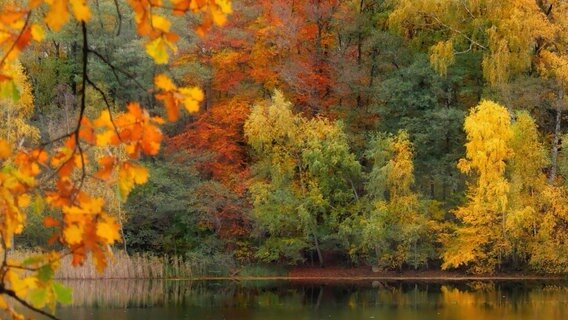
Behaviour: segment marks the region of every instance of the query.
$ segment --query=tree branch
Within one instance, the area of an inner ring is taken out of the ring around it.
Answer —
[[[11,297],[27,308],[35,312],[47,317],[47,318],[55,320],[60,320],[60,319],[53,315],[43,310],[37,308],[30,304],[26,301],[19,297],[13,290],[5,288],[3,284],[1,284],[0,287],[0,294],[5,294]]]

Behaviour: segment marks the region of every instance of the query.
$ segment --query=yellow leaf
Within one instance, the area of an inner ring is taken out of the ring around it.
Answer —
[[[96,127],[102,127],[113,128],[113,127],[109,110],[105,110],[101,112],[99,118],[98,118],[93,121],[93,125]]]
[[[25,297],[27,294],[28,288],[26,283],[14,269],[9,268],[5,276],[6,279],[10,284],[11,289],[15,292],[17,296],[21,297]]]
[[[42,26],[38,24],[32,24],[31,29],[32,38],[36,41],[40,42],[41,41],[44,39],[45,35],[45,34],[44,30]]]
[[[146,51],[154,60],[158,64],[166,64],[168,61],[168,55],[167,51],[166,42],[162,37],[159,37],[146,44]]]
[[[97,236],[102,239],[108,244],[112,244],[116,241],[120,240],[119,231],[119,226],[111,217],[106,217],[102,221],[97,223],[96,232]]]
[[[216,8],[211,8],[211,14],[213,18],[213,20],[215,24],[221,26],[225,24],[227,20],[227,18],[225,14],[220,10]]]
[[[154,79],[154,80],[156,87],[165,91],[170,91],[175,90],[178,88],[177,87],[169,77],[164,74],[158,74]]]
[[[101,133],[97,134],[96,135],[96,145],[99,146],[104,146],[116,144],[118,140],[115,132],[111,130],[108,130]]]
[[[156,15],[152,15],[152,20],[151,18],[152,25],[154,28],[164,32],[169,32],[171,26],[171,22],[166,18],[162,16]]]
[[[132,167],[131,171],[134,178],[135,183],[138,184],[143,184],[147,182],[149,174],[146,168],[142,166],[137,165]]]
[[[56,31],[59,31],[63,25],[67,22],[69,14],[67,6],[67,0],[46,0],[50,7],[48,12],[45,18],[45,22],[47,23],[50,28]]]
[[[64,238],[66,242],[70,245],[78,244],[81,243],[82,239],[82,231],[77,225],[73,224],[65,228],[64,233]]]
[[[183,88],[179,91],[181,92],[185,95],[191,96],[194,99],[201,102],[204,98],[204,94],[202,90],[198,87],[193,87],[189,88]]]
[[[230,0],[215,0],[216,3],[220,8],[223,13],[228,14],[232,13],[232,9],[231,2]]]
[[[71,4],[75,18],[80,21],[85,21],[85,22],[89,20],[91,16],[91,13],[86,0],[71,0]]]
[[[140,165],[135,164],[126,162],[121,165],[119,172],[119,187],[121,195],[125,198],[130,192],[135,184],[142,184],[147,182],[148,178],[148,172],[146,168]]]
[[[180,88],[180,92],[183,96],[183,103],[186,110],[190,113],[199,111],[199,104],[203,99],[204,95],[201,89],[197,87],[193,87],[191,88]]]

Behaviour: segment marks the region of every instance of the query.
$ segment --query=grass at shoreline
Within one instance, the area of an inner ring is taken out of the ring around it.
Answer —
[[[204,281],[209,280],[227,280],[236,281],[269,280],[304,281],[311,282],[322,281],[326,282],[387,280],[400,281],[475,281],[556,280],[568,280],[568,275],[544,274],[507,273],[488,275],[474,275],[456,272],[435,270],[423,271],[404,271],[400,273],[387,271],[381,272],[372,272],[370,267],[360,267],[356,268],[338,267],[319,268],[309,267],[296,267],[288,269],[281,265],[250,265],[244,266],[230,274],[222,274],[208,266],[198,261],[190,261],[177,257],[163,257],[147,254],[126,254],[122,251],[117,251],[108,262],[108,266],[103,273],[98,273],[90,256],[83,266],[75,267],[71,266],[71,257],[67,256],[62,259],[60,268],[55,272],[55,278],[65,280],[134,279],[149,279],[192,280]],[[17,260],[21,260],[39,252],[21,250],[12,253],[11,257]]]
[[[204,271],[199,264],[193,264],[181,258],[177,257],[157,256],[149,254],[127,254],[122,251],[116,251],[108,261],[105,270],[101,273],[97,272],[91,256],[88,256],[83,266],[73,267],[71,263],[71,256],[66,256],[62,258],[59,269],[55,271],[54,278],[59,279],[74,279],[79,280],[102,279],[155,279],[184,278],[191,279],[200,274]],[[39,254],[39,252],[29,250],[20,250],[10,254],[11,258],[20,261],[27,257]]]

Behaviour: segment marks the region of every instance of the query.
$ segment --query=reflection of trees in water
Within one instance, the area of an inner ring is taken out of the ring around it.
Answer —
[[[561,284],[550,284],[535,282],[467,282],[439,283],[381,282],[333,285],[325,284],[311,284],[242,282],[168,281],[104,280],[102,281],[75,281],[67,283],[74,289],[74,306],[84,306],[108,308],[147,307],[180,305],[190,307],[223,309],[231,312],[255,310],[272,310],[314,312],[322,310],[339,309],[357,313],[374,311],[389,312],[397,312],[401,310],[412,310],[422,314],[437,314],[442,319],[499,319],[513,315],[525,315],[525,318],[552,319],[561,318],[568,313],[568,286]]]

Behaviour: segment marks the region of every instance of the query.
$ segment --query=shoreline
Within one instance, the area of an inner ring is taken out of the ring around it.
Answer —
[[[191,278],[95,278],[58,278],[57,280],[67,281],[118,280],[131,280],[152,281],[156,280],[173,281],[278,281],[301,282],[352,282],[375,281],[398,281],[421,282],[433,282],[446,281],[450,282],[473,281],[551,281],[555,280],[568,281],[568,276],[540,276],[536,275],[530,276],[507,276],[503,275],[497,276],[470,276],[466,275],[458,276],[394,276],[384,275],[384,276],[336,277],[323,276],[319,277],[281,276],[206,276]]]

